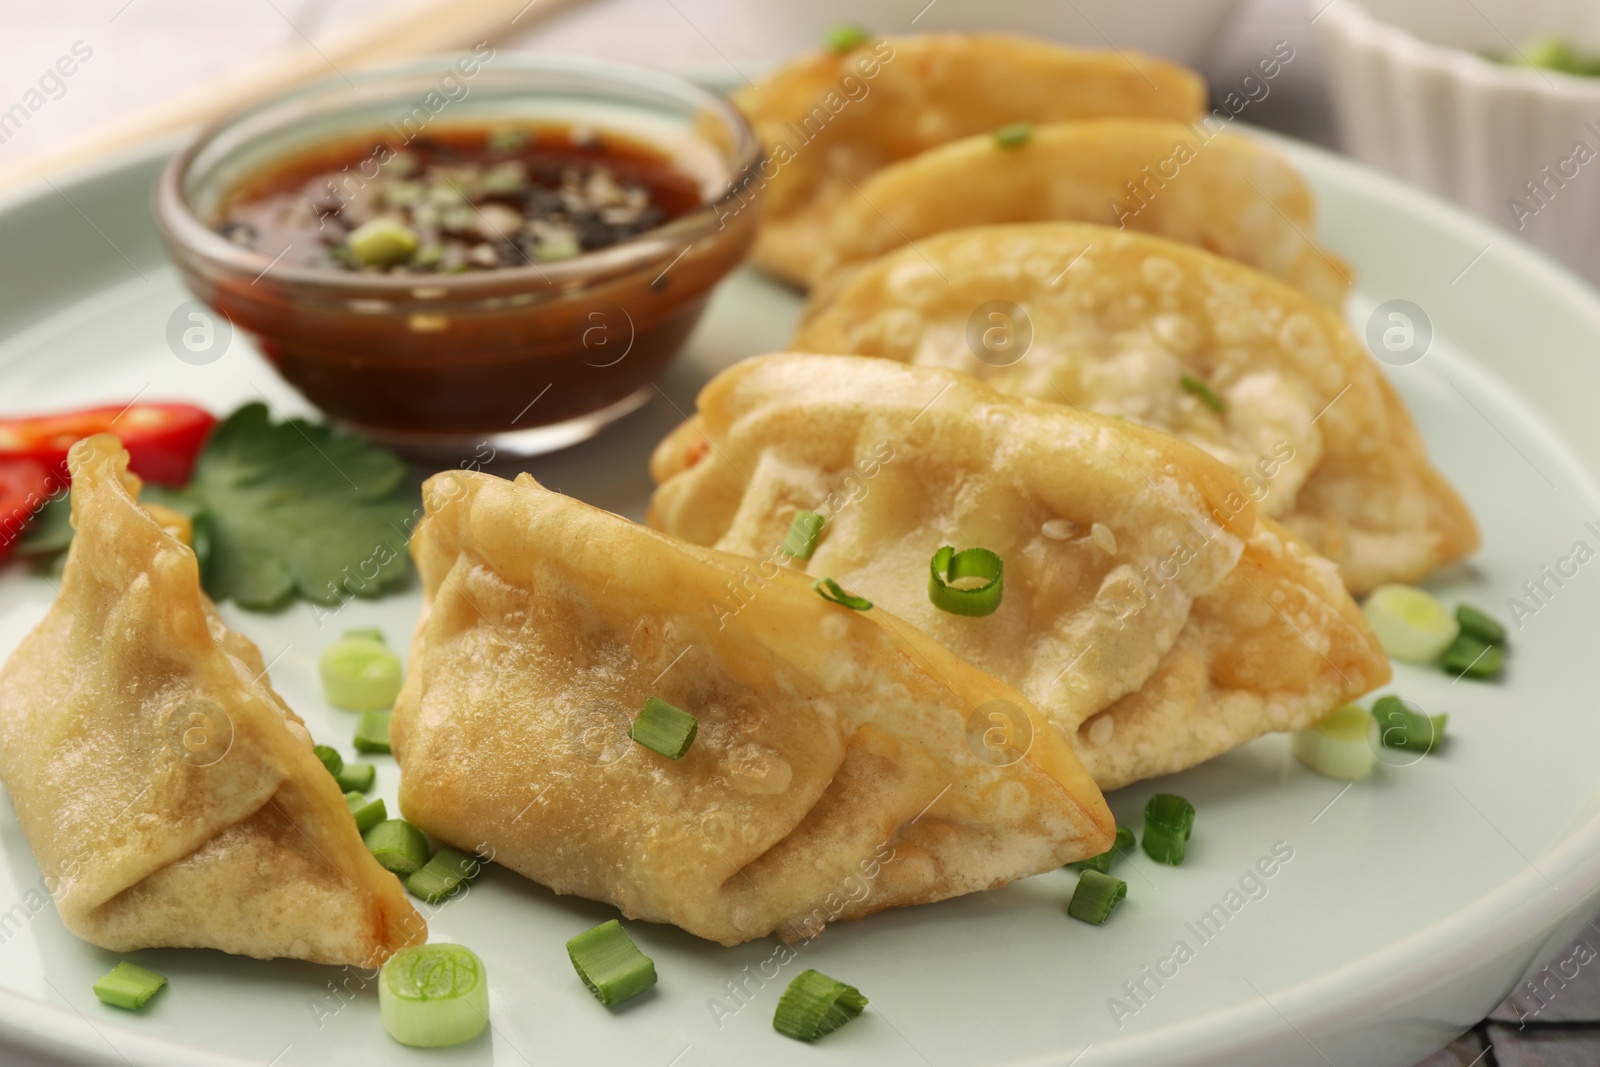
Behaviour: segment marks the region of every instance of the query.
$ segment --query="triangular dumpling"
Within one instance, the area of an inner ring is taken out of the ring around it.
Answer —
[[[865,355],[963,370],[1002,392],[1126,418],[1180,436],[1234,467],[1260,501],[1260,507],[1338,565],[1346,586],[1359,595],[1384,582],[1410,582],[1477,549],[1477,527],[1458,494],[1435,468],[1403,402],[1340,315],[1291,287],[1241,264],[1162,238],[1086,224],[1032,223],[942,233],[863,265],[808,309],[791,347],[800,351]]]
[[[366,850],[341,792],[317,757],[305,726],[272,689],[256,646],[226,627],[200,588],[196,555],[135,500],[139,487],[117,438],[102,434],[78,443],[69,454],[75,533],[55,605],[0,670],[0,772],[66,927],[80,938],[116,952],[148,947],[206,947],[263,958],[290,957],[321,963],[375,966],[402,946],[426,941],[426,927],[396,880]]]
[[[867,40],[844,51],[824,50],[805,55],[734,95],[734,102],[750,121],[766,150],[766,158],[746,185],[760,187],[766,203],[752,258],[764,269],[801,286],[812,277],[827,220],[839,207],[860,196],[856,187],[877,169],[942,144],[1020,121],[1044,123],[1118,115],[1184,121],[1197,117],[1205,105],[1205,87],[1198,75],[1168,62],[1127,51],[1073,49],[1031,37],[984,33],[946,33]]]
[[[814,935],[827,922],[997,886],[1109,848],[1113,824],[1104,800],[1068,746],[1021,694],[962,662],[880,609],[858,613],[827,601],[794,571],[693,546],[547,490],[525,474],[514,483],[474,472],[446,472],[423,487],[427,515],[412,543],[427,597],[392,726],[405,818],[449,843],[477,850],[556,891],[611,902],[627,916],[669,923],[727,945],[774,933],[787,940]],[[630,724],[652,695],[695,715],[699,731],[686,755],[673,761],[629,739]]]
[[[1018,687],[1068,736],[1102,789],[1190,766],[1265,732],[1304,727],[1389,678],[1389,665],[1329,563],[1257,513],[1244,487],[1226,467],[1180,440],[1120,421],[1085,415],[1066,407],[1004,396],[963,375],[861,358],[790,355],[748,360],[716,377],[699,396],[699,414],[660,445],[651,465],[659,484],[650,522],[669,533],[755,557],[773,556],[799,508],[830,516],[810,560],[793,562],[814,577],[830,577],[921,628],[958,655]],[[941,546],[989,548],[1004,560],[1004,596],[997,612],[979,618],[941,612],[929,599],[929,561]]]
[[[1021,144],[1003,145],[987,133],[949,143],[877,171],[859,184],[859,196],[845,197],[828,220],[810,278],[813,285],[838,266],[870,259],[932,234],[974,226],[1037,221],[1077,221],[1124,227],[1188,243],[1269,273],[1333,307],[1341,306],[1349,286],[1349,267],[1314,242],[1315,214],[1311,191],[1287,161],[1254,139],[1208,129],[1205,125],[1133,119],[1106,119],[1038,125]]]

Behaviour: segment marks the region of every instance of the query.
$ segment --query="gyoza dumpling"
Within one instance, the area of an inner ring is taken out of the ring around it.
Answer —
[[[1191,766],[1263,733],[1307,726],[1390,677],[1388,662],[1329,564],[1273,523],[1260,519],[1246,489],[1226,467],[1174,437],[1066,407],[1002,396],[963,374],[851,357],[773,356],[743,362],[718,376],[700,394],[698,415],[662,443],[651,464],[659,484],[649,518],[659,529],[724,550],[773,559],[799,509],[829,515],[810,560],[792,562],[814,577],[827,576],[914,624],[963,658],[1018,687],[1067,735],[1102,789]],[[930,598],[930,560],[942,546],[989,549],[1003,559],[1003,596],[997,611],[978,617],[947,613]]]
[[[1113,116],[1142,117],[1183,121],[1197,117],[1206,101],[1202,79],[1183,68],[1135,53],[1078,50],[1023,36],[970,33],[870,39],[848,50],[811,52],[734,95],[734,102],[750,120],[768,155],[756,181],[767,201],[753,256],[759,266],[799,286],[811,280],[828,218],[860,195],[856,187],[876,170],[942,144],[1020,121],[1041,123]]]
[[[809,308],[791,346],[801,351],[868,355],[964,370],[1003,392],[1115,415],[1178,435],[1229,464],[1243,476],[1264,513],[1277,519],[1338,565],[1347,587],[1359,595],[1384,582],[1412,582],[1477,550],[1478,530],[1463,501],[1429,461],[1422,441],[1403,403],[1341,316],[1291,287],[1235,262],[1161,238],[1085,224],[1036,223],[975,228],[936,235],[862,266]]]
[[[626,916],[675,924],[694,934],[729,945],[773,933],[787,940],[813,935],[828,922],[989,888],[1107,849],[1114,825],[1102,797],[1069,748],[1024,697],[876,609],[859,613],[825,600],[796,572],[692,546],[550,491],[523,474],[515,483],[472,472],[446,472],[423,487],[428,516],[412,540],[427,599],[391,728],[405,817],[446,842],[480,851],[554,890],[614,903]],[[696,716],[698,733],[682,759],[670,759],[629,739],[630,725],[652,695]]]
[[[1349,283],[1349,268],[1313,242],[1315,211],[1310,189],[1278,154],[1249,138],[1208,130],[1202,124],[1118,119],[1039,125],[1020,144],[1002,145],[989,133],[956,141],[883,168],[859,183],[859,196],[844,197],[828,221],[809,281],[815,284],[839,265],[870,259],[935,233],[980,225],[1038,221],[1080,221],[1123,227],[1195,245],[1262,270],[1337,308],[1342,305]]]
[[[196,555],[135,501],[139,485],[117,438],[102,434],[78,443],[69,454],[75,533],[55,605],[0,670],[0,772],[65,926],[80,938],[115,952],[150,947],[206,947],[263,958],[292,957],[320,963],[375,966],[401,947],[426,941],[426,927],[395,878],[366,849],[338,786],[318,759],[302,722],[272,690],[257,647],[225,626],[200,588]]]

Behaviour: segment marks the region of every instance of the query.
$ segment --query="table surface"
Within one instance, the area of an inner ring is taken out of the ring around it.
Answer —
[[[46,6],[34,0],[0,0],[0,111],[21,97],[56,60],[80,41],[92,52],[73,78],[19,130],[0,137],[0,165],[16,162],[237,69],[275,48],[315,39],[339,25],[394,6],[394,0],[59,0]],[[589,0],[544,20],[505,42],[503,47],[590,55],[708,70],[724,66],[735,76],[734,57],[782,54],[784,43],[767,40],[768,22],[751,17],[748,0]],[[1578,942],[1562,952],[1486,1019],[1418,1067],[1589,1067],[1600,1062],[1600,965],[1599,918]],[[1252,122],[1337,149],[1338,137],[1324,84],[1321,58],[1305,0],[1245,0],[1202,67],[1212,85],[1233,83],[1275,40],[1292,40],[1300,57],[1251,112]],[[0,1064],[35,1067],[47,1064],[0,1045]]]

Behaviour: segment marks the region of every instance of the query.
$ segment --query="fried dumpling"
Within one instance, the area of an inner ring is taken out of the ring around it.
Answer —
[[[810,304],[791,347],[800,351],[868,355],[964,370],[1003,392],[1125,418],[1180,436],[1229,464],[1243,477],[1262,509],[1337,564],[1348,588],[1359,595],[1384,582],[1411,582],[1476,550],[1478,530],[1462,499],[1427,459],[1425,446],[1402,401],[1340,315],[1274,278],[1193,247],[1142,234],[1076,223],[1030,223],[941,233],[862,266],[829,295]]]
[[[766,150],[767,160],[758,177],[767,202],[753,257],[759,266],[795,284],[804,286],[812,276],[827,219],[860,194],[856,187],[877,169],[946,143],[1020,121],[1043,123],[1120,115],[1184,121],[1197,117],[1206,102],[1202,79],[1182,67],[1130,52],[1078,50],[1023,36],[971,33],[872,39],[844,52],[822,51],[808,54],[734,95],[734,102],[750,120]]]
[[[1341,306],[1349,285],[1349,267],[1314,243],[1315,215],[1312,193],[1294,169],[1274,151],[1250,138],[1209,130],[1200,123],[1107,119],[1037,126],[1021,144],[1001,144],[990,134],[964,138],[883,168],[859,184],[859,195],[844,198],[830,217],[809,280],[814,284],[840,265],[870,259],[935,233],[980,225],[1038,221],[1077,221],[1124,227],[1191,244],[1269,273],[1334,307]]]
[[[791,562],[895,613],[967,660],[1019,688],[1067,735],[1102,789],[1190,766],[1266,732],[1304,727],[1389,678],[1388,662],[1329,564],[1271,521],[1260,519],[1246,489],[1228,468],[1174,437],[1066,407],[1005,396],[964,375],[861,358],[789,355],[747,360],[716,377],[700,395],[698,415],[659,445],[651,466],[658,483],[649,521],[665,532],[748,556],[775,559],[798,509],[828,515],[810,559]],[[1003,559],[1003,597],[994,613],[977,617],[946,613],[930,600],[930,559],[943,547],[989,549]]]
[[[990,888],[1108,848],[1114,825],[1103,799],[1071,750],[1021,694],[959,660],[882,611],[856,612],[825,600],[796,572],[693,546],[547,490],[525,474],[513,483],[474,472],[446,472],[423,487],[427,513],[412,542],[427,597],[392,726],[405,818],[449,843],[478,850],[556,891],[611,902],[629,917],[671,923],[704,938],[730,945],[772,933],[788,940],[813,935],[830,921]],[[676,761],[630,740],[630,725],[652,695],[696,716],[698,734]]]
[[[70,452],[74,537],[55,605],[0,670],[0,772],[65,926],[82,939],[115,952],[150,947],[206,947],[263,958],[292,957],[320,963],[376,966],[402,946],[426,941],[426,927],[395,878],[366,850],[340,790],[317,757],[303,723],[272,690],[257,647],[225,626],[201,590],[196,555],[135,500],[140,486],[116,437],[100,435],[78,443]]]

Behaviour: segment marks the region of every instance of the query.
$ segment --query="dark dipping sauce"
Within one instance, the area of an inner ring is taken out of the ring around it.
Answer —
[[[653,146],[580,127],[520,125],[448,130],[398,146],[382,138],[353,138],[317,146],[254,174],[231,190],[222,206],[218,232],[237,243],[290,264],[346,270],[411,274],[466,272],[556,262],[624,242],[689,212],[702,202],[700,184]]]
[[[490,435],[562,425],[575,441],[642,400],[695,325],[714,286],[747,256],[760,212],[740,173],[718,176],[730,189],[708,201],[706,167],[677,166],[666,150],[602,130],[529,125],[515,138],[498,122],[428,131],[394,153],[378,131],[293,151],[226,188],[208,224],[231,241],[249,247],[262,265],[227,265],[169,244],[190,288],[259,340],[263,352],[305,397],[335,420],[416,455],[470,452]],[[383,218],[412,232],[416,245],[387,263],[362,263],[352,250],[351,238]],[[694,151],[710,153],[727,166],[720,144],[706,139]],[[676,220],[683,224],[657,239],[651,234]]]

